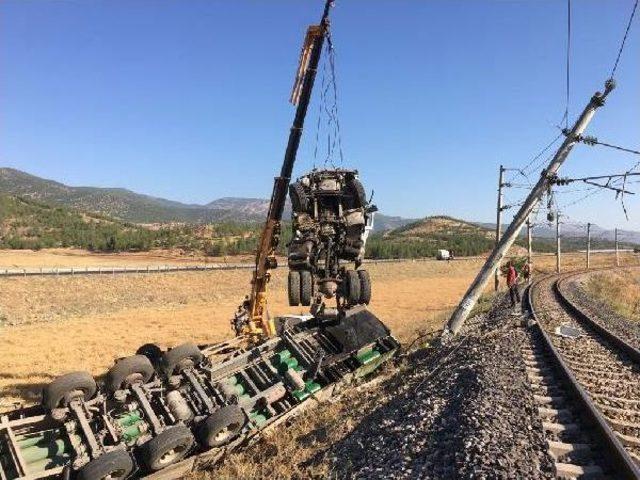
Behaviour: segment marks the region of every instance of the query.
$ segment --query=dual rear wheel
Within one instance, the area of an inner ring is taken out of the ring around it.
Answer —
[[[368,271],[364,270],[350,270],[346,272],[345,285],[345,296],[350,305],[355,305],[359,304],[364,305],[368,305],[371,300],[371,279]]]
[[[301,270],[290,270],[288,277],[288,296],[290,306],[310,306],[313,298],[313,277],[311,271]]]

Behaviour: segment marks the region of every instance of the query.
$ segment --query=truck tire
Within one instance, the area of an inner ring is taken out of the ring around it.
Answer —
[[[162,349],[157,345],[153,343],[148,343],[139,347],[136,351],[136,355],[143,355],[147,357],[154,366],[158,366],[162,357],[163,353]]]
[[[176,373],[179,373],[186,368],[194,366],[200,363],[203,359],[203,355],[199,348],[194,343],[188,342],[171,349],[164,353],[162,360],[162,369],[167,376],[170,376]]]
[[[236,405],[229,405],[223,407],[211,415],[200,425],[198,438],[200,442],[203,446],[208,448],[219,447],[227,444],[233,440],[240,434],[245,423],[245,416],[241,408]]]
[[[87,372],[80,371],[66,374],[53,380],[50,384],[46,386],[43,392],[43,398],[42,403],[48,410],[52,410],[56,408],[65,407],[74,399],[81,398],[86,401],[90,399],[95,395],[97,388],[94,378]]]
[[[193,446],[195,439],[189,428],[182,425],[179,425],[168,428],[142,446],[142,457],[144,465],[151,471],[158,471],[170,465],[178,462],[187,456]]]
[[[371,300],[371,279],[368,270],[358,270],[357,273],[359,278],[360,284],[360,294],[359,303],[361,304],[368,305]]]
[[[133,461],[130,455],[125,450],[117,449],[106,453],[84,465],[78,472],[77,480],[118,480],[127,478],[134,467]]]
[[[288,290],[289,306],[299,306],[301,302],[301,276],[299,271],[290,270],[288,276]]]
[[[153,375],[154,369],[149,359],[143,355],[135,355],[118,360],[116,363],[108,372],[106,378],[106,386],[111,393],[122,389],[127,388],[136,383],[147,383]]]
[[[353,208],[364,208],[367,204],[366,193],[364,188],[361,182],[357,178],[353,178],[348,181],[347,186],[349,191],[353,197]]]
[[[347,288],[347,292],[346,294],[349,304],[354,305],[358,304],[360,300],[361,290],[360,280],[358,274],[355,270],[350,270],[346,272]]]
[[[300,271],[300,301],[302,306],[310,306],[311,304],[313,293],[313,277],[310,271]]]
[[[303,186],[300,182],[295,182],[289,185],[289,194],[293,211],[297,213],[302,212],[307,212],[309,207],[309,200],[307,195]]]

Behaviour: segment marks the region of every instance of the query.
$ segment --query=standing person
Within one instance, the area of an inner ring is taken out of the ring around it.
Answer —
[[[508,265],[507,276],[507,284],[509,291],[511,302],[511,308],[516,308],[516,300],[519,304],[521,301],[518,283],[518,273],[515,268],[512,261],[509,261]]]
[[[531,272],[531,265],[528,261],[524,264],[522,272],[524,280],[527,285],[530,282]]]

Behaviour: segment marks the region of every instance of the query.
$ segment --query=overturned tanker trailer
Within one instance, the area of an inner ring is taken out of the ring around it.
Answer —
[[[275,322],[278,335],[251,348],[241,348],[236,341],[201,347],[187,343],[164,352],[144,346],[139,354],[116,361],[100,388],[91,376],[83,372],[74,372],[58,378],[45,388],[42,405],[18,410],[0,416],[0,476],[1,480],[58,478],[73,479],[178,478],[199,466],[215,463],[228,451],[251,442],[257,433],[277,424],[309,405],[335,394],[351,381],[369,374],[396,352],[398,344],[384,325],[370,312],[361,307],[352,309],[333,319],[304,316],[280,317]]]
[[[310,315],[271,318],[267,311],[267,286],[277,262],[275,257],[286,195],[325,35],[328,31],[328,15],[332,0],[326,2],[321,24],[308,28],[292,99],[297,108],[280,176],[275,178],[270,207],[258,246],[250,293],[231,320],[237,338],[214,345],[183,344],[165,351],[152,344],[143,345],[134,355],[118,360],[99,383],[87,372],[74,372],[61,376],[44,388],[41,405],[21,408],[0,415],[0,480],[39,479],[117,480],[131,478],[178,479],[195,468],[218,462],[228,451],[251,443],[259,434],[318,401],[338,393],[348,383],[369,374],[396,352],[400,346],[385,325],[367,309],[361,292],[347,296],[342,286],[334,296],[329,284],[348,285],[346,269],[326,270],[332,261],[310,265],[317,283],[326,285],[315,298]],[[366,216],[371,213],[358,193],[361,205],[342,212],[336,221],[349,226],[336,258],[355,261],[358,268],[363,248],[364,225],[355,210]],[[336,308],[325,308],[324,298],[337,298]],[[344,171],[327,174],[351,179],[356,173]],[[319,242],[332,242],[332,235],[320,235]],[[318,218],[325,230],[332,219]],[[318,251],[328,251],[326,245],[318,246]]]

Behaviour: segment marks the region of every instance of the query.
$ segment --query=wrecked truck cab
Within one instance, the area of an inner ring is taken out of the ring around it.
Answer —
[[[308,306],[325,298],[335,298],[340,307],[368,304],[371,299],[371,281],[368,272],[360,268],[364,260],[366,240],[373,227],[374,215],[377,209],[367,198],[357,170],[339,169],[322,169],[309,172],[290,185],[289,191],[292,207],[292,239],[288,246],[288,265],[290,270],[288,281],[289,302],[291,306]],[[354,268],[348,268],[351,263]]]

